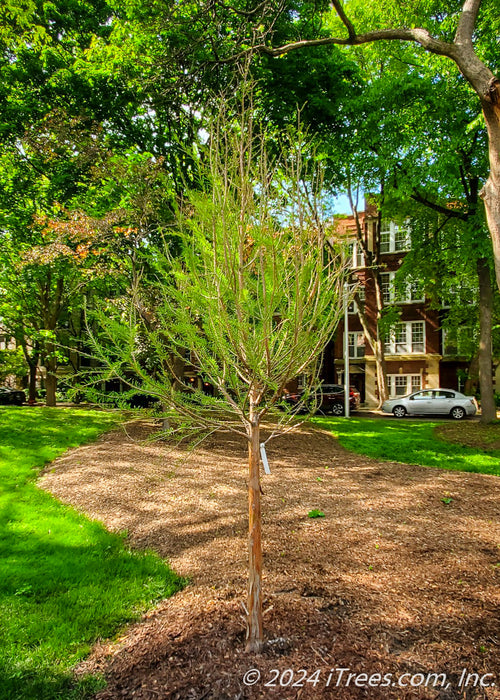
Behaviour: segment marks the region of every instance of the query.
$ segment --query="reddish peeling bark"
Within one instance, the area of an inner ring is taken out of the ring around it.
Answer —
[[[248,428],[249,444],[249,483],[248,487],[249,509],[249,564],[247,634],[246,645],[246,651],[252,653],[258,653],[262,650],[263,642],[262,568],[261,506],[260,465],[260,429],[258,421],[251,414],[251,422]]]

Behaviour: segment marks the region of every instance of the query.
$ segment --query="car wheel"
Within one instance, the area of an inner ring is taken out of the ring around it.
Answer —
[[[398,405],[393,408],[392,412],[395,418],[404,418],[407,412],[404,406]]]
[[[340,416],[344,415],[344,407],[342,403],[340,402],[334,402],[331,407],[331,413],[336,416]]]
[[[460,420],[464,418],[466,414],[465,410],[461,407],[457,406],[452,409],[450,413],[451,418],[452,418],[456,420]]]

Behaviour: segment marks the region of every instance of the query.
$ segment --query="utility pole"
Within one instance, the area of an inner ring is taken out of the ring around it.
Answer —
[[[349,286],[347,282],[345,282],[344,287],[344,412],[346,417],[349,417],[350,413],[350,406],[349,402],[350,394],[349,367],[349,335],[348,312],[348,306]]]

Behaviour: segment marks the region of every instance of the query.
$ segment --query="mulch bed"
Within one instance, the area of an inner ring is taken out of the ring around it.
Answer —
[[[192,454],[159,442],[145,442],[155,425],[142,422],[104,436],[98,443],[71,451],[48,467],[41,486],[115,531],[127,530],[132,547],[153,549],[166,558],[178,573],[190,578],[190,585],[123,632],[118,640],[100,642],[77,673],[103,672],[109,685],[96,696],[100,700],[123,698],[190,700],[326,698],[500,698],[500,479],[490,476],[428,469],[399,463],[383,463],[347,452],[328,434],[305,426],[297,433],[277,438],[267,446],[272,475],[263,477],[263,510],[265,619],[266,647],[261,655],[250,656],[244,652],[245,627],[242,604],[246,597],[247,559],[246,445],[232,436],[220,435]],[[244,673],[256,668],[262,676],[252,687],[243,684]],[[463,669],[484,679],[490,687],[480,688],[474,675],[460,686]],[[447,673],[446,683],[430,681],[424,684],[429,673]],[[326,516],[312,520],[307,513],[317,508]],[[396,685],[400,674],[423,674],[403,677],[404,688]]]

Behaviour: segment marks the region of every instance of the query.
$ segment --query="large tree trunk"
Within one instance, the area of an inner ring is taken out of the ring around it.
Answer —
[[[480,335],[478,359],[481,403],[481,423],[490,423],[496,419],[496,412],[492,372],[492,317],[493,293],[488,263],[485,258],[480,258],[477,262],[477,266],[480,294],[479,308],[480,324]]]
[[[47,366],[46,381],[45,379],[46,395],[46,406],[52,407],[56,406],[56,398],[57,378],[55,372],[51,372]]]
[[[482,101],[483,110],[489,138],[489,156],[490,170],[489,177],[481,192],[481,196],[484,201],[486,216],[493,246],[496,278],[497,284],[500,291],[500,97],[499,80],[491,86],[490,95],[493,102]]]
[[[260,499],[261,493],[259,468],[260,464],[260,429],[258,421],[252,416],[248,430],[249,444],[249,483],[248,487],[249,507],[249,557],[248,606],[246,651],[252,653],[258,653],[262,650],[263,640],[262,579],[262,550],[261,527],[261,503]]]

